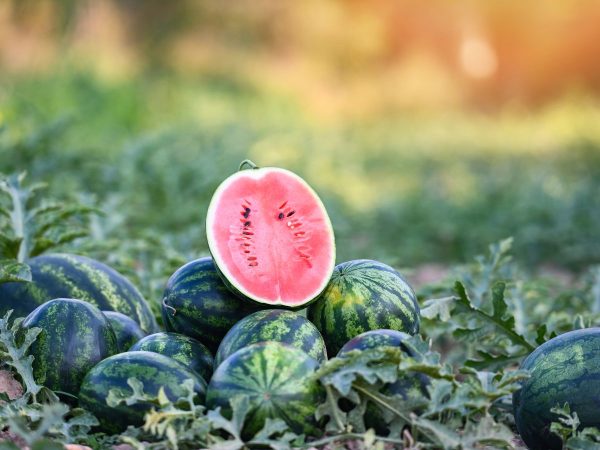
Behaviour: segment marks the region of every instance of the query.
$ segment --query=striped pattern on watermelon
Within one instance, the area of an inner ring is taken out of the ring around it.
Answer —
[[[141,382],[145,393],[152,396],[156,396],[161,386],[169,400],[175,401],[187,394],[181,384],[188,379],[193,379],[197,402],[203,403],[206,391],[206,383],[200,376],[173,359],[156,353],[143,351],[120,353],[102,361],[92,368],[83,380],[79,396],[79,406],[93,413],[99,420],[101,430],[108,433],[118,433],[126,429],[128,425],[141,426],[144,422],[144,415],[156,406],[150,403],[139,403],[128,405],[124,403],[111,407],[105,401],[111,389],[119,389],[131,395],[132,389],[127,383],[128,378],[134,378]]]
[[[36,257],[28,261],[32,272],[32,283],[8,283],[0,284],[0,315],[13,308],[15,316],[25,316],[42,303],[55,298],[74,298],[86,301],[96,306],[101,310],[117,311],[135,320],[145,332],[152,332],[158,327],[148,304],[137,289],[122,275],[108,266],[92,259],[82,256],[67,254],[49,254]]]
[[[167,330],[187,335],[198,340],[208,347],[212,352],[216,351],[222,339],[232,326],[244,317],[261,308],[260,307],[240,299],[227,289],[218,274],[213,261],[211,257],[204,257],[190,262],[179,268],[169,279],[163,297],[162,315],[165,326]]]
[[[531,450],[561,450],[561,439],[549,432],[551,422],[557,420],[557,416],[549,411],[552,407],[564,405],[567,401],[572,412],[576,412],[581,422],[581,427],[600,427],[600,418],[597,407],[600,403],[600,328],[590,328],[570,332],[557,336],[538,347],[523,361],[520,368],[530,371],[530,377],[523,382],[522,388],[513,395],[513,406],[516,425],[521,437]]]
[[[234,353],[217,368],[208,387],[206,404],[209,409],[221,407],[225,416],[231,416],[229,400],[238,395],[246,396],[249,400],[250,410],[245,422],[242,435],[246,439],[250,438],[262,428],[267,418],[284,420],[294,432],[315,435],[321,434],[314,420],[315,409],[324,399],[324,392],[320,383],[312,376],[320,364],[304,352],[291,346],[271,341],[251,345]]]
[[[327,353],[323,339],[317,328],[307,319],[298,313],[287,310],[271,309],[256,312],[246,317],[233,326],[224,338],[220,345],[215,358],[216,367],[222,363],[225,359],[236,351],[251,344],[266,341],[275,341],[291,345],[303,351],[321,363],[327,360]]]
[[[34,358],[32,365],[35,381],[53,390],[77,396],[81,382],[88,371],[101,360],[118,352],[116,337],[108,321],[98,308],[86,302],[73,299],[54,299],[38,307],[26,317],[21,326],[25,329],[37,327],[42,330],[28,351]]]
[[[405,332],[412,335],[418,333],[420,324],[420,311],[414,291],[396,270],[385,264],[371,260],[355,260],[342,263],[337,266],[327,287],[319,299],[308,308],[308,317],[316,326],[323,336],[329,354],[336,354],[348,340],[366,331],[381,329],[390,329]]]
[[[102,312],[110,324],[116,336],[119,352],[127,351],[129,348],[146,335],[137,323],[137,322],[121,313],[113,311],[102,311]]]
[[[213,357],[209,350],[201,343],[195,339],[178,333],[168,333],[162,332],[150,335],[143,338],[130,348],[130,351],[148,351],[164,355],[174,359],[180,362],[190,369],[198,373],[206,380],[210,380],[213,370]]]

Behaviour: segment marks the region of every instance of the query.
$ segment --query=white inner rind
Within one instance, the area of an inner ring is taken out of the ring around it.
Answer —
[[[289,306],[300,306],[309,302],[319,295],[326,287],[330,279],[335,266],[335,256],[336,252],[334,231],[331,222],[324,205],[319,197],[313,189],[300,177],[294,173],[285,169],[269,167],[264,168],[244,170],[238,172],[225,179],[217,188],[214,193],[208,208],[206,220],[206,231],[209,250],[215,262],[219,269],[227,279],[242,295],[262,304]],[[213,229],[213,225],[216,219],[217,207],[218,200],[223,192],[231,185],[241,178],[246,177],[258,180],[273,172],[278,173],[293,178],[298,181],[306,187],[323,213],[325,223],[331,236],[332,256],[327,269],[328,276],[324,277],[320,285],[307,298],[305,302],[289,305],[279,297],[277,300],[264,299],[253,294],[236,282],[232,274],[224,262],[215,240]]]

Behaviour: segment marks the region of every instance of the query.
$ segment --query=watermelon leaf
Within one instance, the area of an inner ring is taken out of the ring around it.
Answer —
[[[32,278],[31,277],[31,270],[29,266],[25,263],[21,263],[14,260],[0,260],[0,283],[11,282],[30,282]]]
[[[12,310],[6,313],[4,317],[0,319],[0,356],[4,363],[14,368],[21,379],[23,383],[27,393],[34,397],[42,391],[42,386],[38,385],[34,379],[32,366],[33,356],[27,355],[27,351],[42,330],[38,328],[34,328],[28,329],[24,335],[17,339],[17,334],[20,330],[20,325],[23,319],[16,319],[9,325]]]
[[[502,334],[510,340],[514,344],[522,347],[529,352],[534,350],[535,346],[529,343],[526,338],[515,331],[515,322],[514,317],[510,316],[505,319],[505,314],[507,311],[507,306],[504,297],[504,293],[506,285],[504,282],[498,282],[492,287],[493,314],[490,315],[481,309],[473,305],[466,290],[464,285],[458,280],[455,284],[455,291],[457,295],[457,305],[461,311],[469,314],[482,321],[486,324],[492,325],[496,331]],[[462,332],[467,333],[472,330],[476,330],[480,328],[473,328]]]
[[[5,232],[0,239],[0,257],[6,257],[15,258],[22,262],[45,251],[59,247],[89,234],[86,219],[92,214],[101,214],[98,209],[74,202],[43,202],[36,207],[36,192],[46,187],[43,183],[24,185],[25,173],[10,175],[0,180],[0,192],[5,194],[0,200],[2,211],[0,218],[0,228],[10,230],[9,234]]]

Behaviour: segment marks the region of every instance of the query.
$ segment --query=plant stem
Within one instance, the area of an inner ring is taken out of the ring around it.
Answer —
[[[408,423],[412,423],[411,422],[410,418],[405,415],[401,412],[378,397],[372,394],[372,393],[358,385],[352,386],[358,391],[359,391],[371,399],[400,417]]]
[[[365,435],[360,433],[347,433],[333,436],[332,436],[318,440],[309,442],[305,444],[302,448],[306,448],[315,447],[328,444],[337,441],[341,440],[354,439],[359,439],[364,440]],[[404,449],[404,440],[376,436],[376,440],[389,443],[398,444],[402,445]]]
[[[248,159],[246,159],[241,162],[238,170],[240,171],[244,169],[244,166],[248,166],[251,169],[258,169],[258,166],[252,161]]]
[[[28,248],[28,240],[25,234],[25,217],[23,205],[18,187],[13,185],[10,181],[8,185],[10,195],[13,207],[11,214],[11,220],[13,229],[15,236],[22,239],[19,247],[18,258],[18,262],[24,262],[27,258],[29,249]]]

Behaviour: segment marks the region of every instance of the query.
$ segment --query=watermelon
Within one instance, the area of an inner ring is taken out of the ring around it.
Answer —
[[[213,358],[211,352],[200,342],[190,337],[181,334],[160,332],[147,336],[136,343],[130,348],[130,351],[148,351],[158,353],[172,358],[180,362],[190,369],[197,372],[206,380],[210,380],[213,369]]]
[[[271,309],[256,312],[239,321],[226,335],[220,345],[214,361],[217,366],[237,350],[254,343],[265,341],[276,341],[291,345],[302,350],[321,363],[327,360],[327,354],[324,341],[318,329],[307,319],[294,311]]]
[[[209,205],[206,220],[206,230],[209,249],[221,274],[229,287],[241,297],[269,306],[292,308],[301,308],[316,298],[327,285],[335,264],[335,246],[332,225],[322,202],[309,185],[296,174],[280,168],[255,168],[250,170],[242,170],[224,180],[214,194]]]
[[[307,313],[308,317],[316,326],[323,336],[329,354],[336,354],[347,341],[364,332],[377,329],[390,329],[415,334],[419,331],[420,321],[420,311],[414,291],[396,270],[389,266],[380,262],[369,260],[353,260],[337,265],[330,281],[325,290],[318,300],[309,306]]]
[[[561,438],[549,432],[551,423],[557,420],[557,416],[550,412],[551,408],[569,403],[571,411],[577,413],[582,427],[600,427],[600,416],[597,409],[600,404],[600,328],[590,328],[565,333],[546,342],[533,351],[521,364],[521,369],[530,371],[530,378],[524,381],[520,389],[512,395],[515,421],[522,439],[531,450],[560,450],[562,447]]]
[[[93,413],[99,419],[101,431],[109,433],[119,433],[126,429],[128,425],[141,426],[144,422],[144,415],[156,406],[149,402],[141,402],[130,405],[121,402],[118,406],[108,406],[106,399],[111,389],[120,390],[128,394],[133,392],[127,382],[128,378],[134,378],[142,383],[144,393],[151,396],[157,396],[161,387],[170,401],[175,401],[188,394],[182,386],[184,381],[189,379],[193,380],[193,388],[196,395],[195,401],[201,404],[204,400],[206,389],[206,384],[203,378],[174,359],[156,353],[143,351],[135,351],[117,354],[102,361],[92,368],[83,380],[79,395],[79,406]]]
[[[317,436],[319,432],[314,416],[317,407],[324,399],[324,391],[321,384],[312,376],[319,366],[317,361],[295,347],[272,341],[251,344],[239,350],[226,359],[215,371],[208,387],[206,404],[209,409],[220,407],[225,417],[231,417],[231,410],[229,400],[237,396],[244,396],[248,399],[250,407],[242,432],[243,439],[249,439],[263,427],[267,418],[284,420],[293,432]]]
[[[402,350],[410,354],[410,352],[406,346],[404,346],[402,342],[411,337],[408,334],[394,330],[386,329],[379,329],[377,330],[367,331],[353,338],[345,344],[343,346],[338,353],[337,357],[342,357],[347,353],[354,350],[365,350],[384,346],[397,347],[401,347]]]
[[[112,327],[113,330],[117,339],[117,345],[120,353],[126,351],[135,343],[146,335],[137,323],[137,322],[121,313],[113,311],[102,311],[102,312]]]
[[[226,288],[218,274],[213,261],[211,257],[205,257],[189,262],[180,268],[169,278],[163,295],[162,308],[162,315],[165,326],[168,331],[184,334],[200,341],[214,353],[227,332],[237,321],[259,309],[256,305],[245,302],[239,299]]]
[[[28,260],[32,274],[32,283],[19,283],[15,282],[0,284],[0,315],[13,308],[15,317],[25,316],[42,303],[55,298],[75,298],[89,302],[100,309],[120,312],[135,320],[145,332],[152,332],[158,327],[148,304],[137,289],[123,276],[108,266],[87,257],[68,254],[46,254]]]
[[[402,343],[411,336],[400,331],[385,329],[379,329],[365,332],[355,337],[346,343],[340,350],[337,356],[342,358],[352,351],[361,351],[385,346],[396,347],[400,347],[402,351],[411,356],[413,355],[412,351]],[[381,389],[381,393],[387,396],[401,396],[404,400],[421,399],[428,396],[427,386],[429,385],[429,380],[423,373],[404,373],[399,375],[395,382],[385,384]],[[378,434],[385,434],[389,433],[389,429],[385,422],[379,406],[369,402],[365,416],[365,423],[367,427],[375,429]]]
[[[39,306],[27,316],[21,325],[23,329],[40,328],[41,332],[29,349],[29,354],[34,357],[32,365],[34,377],[37,383],[46,386],[51,390],[77,396],[81,382],[86,373],[100,361],[118,352],[117,341],[111,326],[99,309],[88,303],[78,299],[53,299]]]

